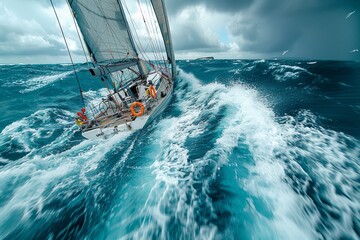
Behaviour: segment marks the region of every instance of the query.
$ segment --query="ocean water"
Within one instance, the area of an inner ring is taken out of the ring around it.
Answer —
[[[360,239],[360,62],[312,61],[228,60],[208,61],[178,61],[179,75],[177,79],[174,95],[168,108],[145,129],[131,134],[116,135],[110,139],[87,140],[82,137],[73,119],[74,115],[82,106],[72,68],[68,65],[0,65],[0,72],[0,132],[0,239]],[[84,65],[78,65],[79,74],[86,98],[92,100],[101,98],[104,91],[99,81],[91,78]]]

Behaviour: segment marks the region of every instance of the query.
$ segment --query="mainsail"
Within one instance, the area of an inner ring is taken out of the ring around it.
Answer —
[[[126,19],[121,4],[115,0],[68,0],[69,4],[73,11],[75,19],[80,27],[83,37],[91,56],[95,62],[99,63],[102,62],[112,62],[122,60],[122,61],[138,57],[128,28]]]
[[[140,61],[139,57],[122,4],[120,0],[68,0],[74,16],[83,36],[84,41],[93,62],[97,67],[89,71],[95,76],[100,76],[132,66],[136,65],[139,72],[143,75],[146,70]],[[175,59],[171,39],[168,20],[166,15],[165,8],[162,0],[151,0],[154,12],[158,21],[165,48],[168,61],[172,66],[172,77],[175,77]]]

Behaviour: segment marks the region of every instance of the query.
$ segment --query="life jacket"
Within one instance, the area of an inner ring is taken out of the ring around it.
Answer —
[[[84,122],[87,122],[88,119],[87,116],[80,112],[77,112],[77,114],[80,118],[84,120]]]

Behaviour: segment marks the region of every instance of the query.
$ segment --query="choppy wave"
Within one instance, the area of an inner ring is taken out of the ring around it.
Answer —
[[[304,191],[306,179],[303,186],[293,181],[295,176],[305,173],[296,161],[300,157],[309,158],[309,163],[317,155],[323,156],[323,161],[330,163],[347,147],[340,138],[347,138],[356,144],[357,150],[360,145],[355,139],[334,132],[307,127],[304,121],[313,121],[313,116],[304,113],[298,119],[287,117],[276,119],[272,111],[255,91],[244,86],[236,85],[229,87],[219,84],[200,85],[191,75],[182,73],[182,78],[191,81],[180,84],[177,94],[184,100],[171,107],[179,109],[182,114],[161,121],[157,126],[166,130],[165,134],[159,132],[152,138],[161,140],[155,143],[162,149],[154,152],[155,162],[148,167],[153,175],[150,184],[144,183],[134,188],[150,188],[148,196],[143,198],[136,194],[132,197],[140,200],[140,210],[135,213],[121,207],[138,201],[126,198],[130,189],[117,198],[126,200],[117,203],[117,213],[110,218],[110,236],[128,238],[145,239],[150,236],[164,238],[175,236],[182,239],[205,239],[220,238],[235,239],[239,236],[259,238],[271,238],[276,235],[279,239],[299,238],[304,239],[340,237],[345,233],[349,236],[356,237],[356,230],[351,227],[352,211],[341,211],[344,219],[348,219],[347,227],[343,228],[343,222],[332,218],[334,227],[325,227],[321,214],[330,214],[335,209],[341,209],[341,202],[324,210],[320,202],[310,198]],[[318,173],[314,168],[313,178],[322,178],[323,184],[328,186],[322,191],[332,193],[332,177],[323,178],[321,168]],[[227,179],[230,189],[222,189],[223,175],[229,172],[236,176],[235,179]],[[340,160],[351,164],[360,155],[358,150]],[[235,205],[242,201],[243,209],[224,208],[223,203]],[[245,192],[245,199],[238,198],[233,188],[239,188]],[[346,176],[346,168],[338,174],[335,166],[329,173]],[[295,145],[294,141],[298,141],[318,150],[303,149],[299,142]],[[357,183],[355,178],[348,183],[348,187]],[[128,231],[124,230],[128,225],[135,226]],[[352,205],[358,210],[357,203],[353,201]],[[319,138],[326,141],[319,141],[320,147],[316,144]],[[320,145],[329,142],[325,148]],[[342,198],[341,194],[337,194],[336,198]],[[297,138],[306,132],[303,138]],[[350,199],[356,199],[354,194]],[[357,164],[355,169],[360,170]],[[307,172],[303,178],[308,177]],[[333,149],[333,153],[327,149]]]
[[[21,80],[13,83],[15,84],[20,86],[21,87],[25,87],[18,92],[22,93],[26,93],[29,92],[36,90],[53,83],[56,81],[64,79],[64,77],[65,77],[72,73],[72,71],[68,71],[63,73],[52,75],[35,77],[27,80]]]
[[[360,142],[356,135],[336,130],[336,126],[323,124],[327,119],[304,104],[285,115],[278,111],[270,87],[263,89],[259,82],[271,77],[278,84],[286,84],[284,89],[297,90],[304,78],[308,78],[306,83],[320,89],[326,76],[321,75],[314,67],[322,64],[310,64],[311,69],[306,68],[307,64],[276,63],[269,61],[228,61],[179,63],[181,68],[172,102],[162,115],[146,128],[133,134],[117,135],[109,139],[93,141],[83,139],[73,123],[73,113],[65,109],[53,107],[41,108],[20,119],[15,119],[1,131],[0,143],[0,238],[44,239],[48,238],[81,239],[306,239],[359,239],[360,188],[359,177]],[[92,89],[83,93],[91,102],[102,97],[104,89]],[[295,81],[279,81],[277,75],[287,79],[286,72],[297,74]],[[199,67],[210,71],[196,72]],[[51,84],[46,84],[41,88],[51,88]],[[350,105],[357,106],[356,99]],[[248,76],[259,78],[248,80]]]
[[[79,130],[69,121],[72,114],[66,112],[62,113],[53,109],[47,109],[38,112],[9,126],[2,131],[2,145],[6,150],[2,149],[2,153],[17,154],[17,156],[5,156],[12,159],[3,158],[6,165],[1,168],[0,182],[0,188],[2,192],[0,214],[2,220],[0,238],[17,238],[21,236],[28,238],[50,238],[58,236],[66,236],[77,235],[75,230],[83,219],[82,206],[83,201],[87,201],[87,195],[93,190],[88,186],[95,183],[103,175],[98,170],[100,162],[104,160],[104,153],[111,151],[113,147],[128,136],[118,136],[107,141],[79,141],[77,135]],[[77,213],[74,217],[70,212]],[[93,210],[87,209],[87,214]],[[12,152],[7,150],[12,147]],[[44,227],[48,230],[43,232]],[[31,221],[36,218],[36,222]],[[95,191],[94,195],[99,194]],[[68,206],[67,201],[70,201]]]

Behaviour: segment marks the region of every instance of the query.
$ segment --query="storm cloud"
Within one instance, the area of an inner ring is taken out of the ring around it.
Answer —
[[[331,0],[327,1],[315,0],[294,0],[290,1],[282,0],[258,0],[240,1],[234,0],[212,1],[198,0],[196,1],[171,1],[167,4],[169,12],[173,13],[170,17],[171,22],[176,28],[181,22],[181,27],[175,29],[176,34],[184,38],[174,38],[174,44],[180,55],[183,50],[198,52],[202,52],[200,48],[194,47],[193,36],[203,35],[204,33],[216,35],[217,39],[208,38],[207,45],[217,42],[217,47],[213,44],[215,57],[218,53],[222,57],[226,51],[229,56],[237,58],[257,57],[264,58],[272,58],[283,57],[282,52],[287,51],[285,56],[291,58],[349,60],[360,60],[360,55],[351,50],[360,48],[360,0]],[[201,14],[193,10],[197,8],[203,9]],[[348,13],[356,11],[347,18]],[[222,35],[228,35],[224,40]]]
[[[232,13],[237,12],[243,9],[247,9],[253,2],[253,0],[221,0],[186,0],[178,1],[173,0],[169,1],[166,1],[166,5],[169,13],[171,14],[175,14],[185,9],[190,7],[194,7],[200,5],[205,5],[209,10],[213,10],[223,12],[228,12]]]
[[[173,40],[177,59],[183,59],[210,56],[217,58],[283,58],[308,59],[360,60],[360,52],[355,50],[360,48],[360,0],[354,0],[247,0],[164,0],[167,7]],[[25,1],[15,0],[11,1],[0,2],[0,63],[19,62],[69,62],[66,50],[54,13],[48,0],[29,0]],[[64,0],[54,0],[71,50],[77,61],[84,61],[76,32],[67,7]],[[127,2],[135,6],[135,2]]]

